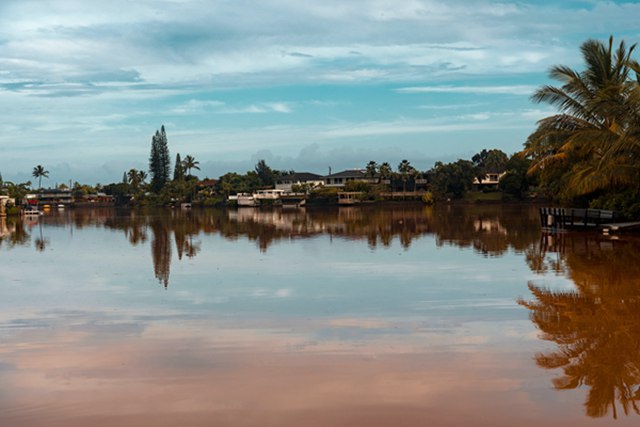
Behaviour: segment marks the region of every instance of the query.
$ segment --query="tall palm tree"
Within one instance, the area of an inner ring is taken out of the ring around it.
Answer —
[[[375,178],[378,173],[378,165],[375,161],[371,161],[370,160],[366,166],[365,175],[368,178]]]
[[[193,169],[200,170],[199,166],[199,162],[195,160],[195,158],[190,155],[186,155],[183,161],[183,168],[187,170],[187,174],[191,176],[191,169]]]
[[[406,182],[407,178],[415,169],[410,163],[409,161],[405,159],[400,162],[398,166],[398,171],[400,174],[402,179],[403,185],[403,193],[406,193]]]
[[[392,169],[389,163],[387,162],[383,162],[378,169],[379,176],[381,181],[384,180],[389,179],[392,175],[393,174]]]
[[[140,184],[145,184],[146,180],[148,176],[147,172],[141,170],[139,171],[138,172],[138,180]]]
[[[42,177],[48,178],[49,171],[45,170],[45,169],[42,165],[38,165],[33,169],[32,176],[35,178],[39,179],[39,188],[41,188],[41,181]]]
[[[131,169],[126,173],[129,184],[135,189],[136,189],[138,188],[140,184],[140,180],[139,171],[136,169]]]
[[[636,45],[627,47],[623,40],[615,50],[611,37],[607,46],[598,40],[588,40],[580,47],[586,67],[582,73],[561,65],[551,67],[550,77],[562,83],[560,87],[544,86],[537,90],[531,98],[536,102],[542,102],[550,104],[560,110],[558,114],[539,120],[537,130],[529,136],[522,154],[532,159],[530,172],[540,172],[542,182],[563,182],[565,191],[574,196],[621,185],[638,185],[640,178],[640,68],[631,57]],[[630,78],[633,72],[636,79]]]

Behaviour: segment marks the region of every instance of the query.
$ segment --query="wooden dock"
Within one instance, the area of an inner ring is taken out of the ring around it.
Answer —
[[[640,230],[640,221],[630,222],[626,222],[618,221],[619,216],[615,211],[596,209],[568,208],[546,208],[544,207],[540,209],[540,218],[542,229],[548,232],[559,232],[571,230],[582,230],[595,229],[600,230],[606,234],[618,232]]]

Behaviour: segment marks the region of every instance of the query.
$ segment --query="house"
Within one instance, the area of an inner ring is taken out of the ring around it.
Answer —
[[[312,173],[304,172],[299,173],[295,173],[284,175],[276,179],[275,184],[275,188],[287,192],[291,192],[294,185],[305,185],[311,188],[317,187],[323,185],[324,181],[322,176]]]
[[[33,195],[27,195],[28,204],[36,204],[40,206],[44,206],[49,205],[53,206],[60,205],[69,205],[73,204],[73,199],[72,194],[70,190],[50,189],[44,189],[46,190],[41,190],[41,192],[35,195],[36,203],[33,203],[30,201],[34,198],[29,198]]]
[[[473,181],[473,186],[479,190],[487,188],[488,189],[498,189],[499,182],[502,177],[506,174],[506,172],[496,173],[492,172],[486,174],[485,177],[480,180],[476,177]]]
[[[352,181],[359,181],[371,183],[377,183],[378,178],[374,177],[374,178],[367,177],[364,170],[360,169],[355,169],[351,170],[347,170],[325,176],[324,181],[325,186],[330,187],[343,187],[347,182]]]
[[[203,192],[202,193],[208,196],[214,195],[218,181],[214,179],[211,179],[207,178],[198,182],[196,186],[196,191],[199,193]]]

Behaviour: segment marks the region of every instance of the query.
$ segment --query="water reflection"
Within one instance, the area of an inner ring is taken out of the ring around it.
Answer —
[[[585,404],[587,414],[592,417],[604,417],[611,411],[613,419],[619,416],[618,404],[627,415],[633,412],[640,414],[637,402],[640,398],[640,264],[637,257],[640,252],[640,239],[627,237],[623,240],[611,240],[587,233],[575,235],[565,234],[543,236],[537,250],[528,254],[530,266],[536,272],[552,271],[557,274],[566,273],[575,284],[575,290],[565,291],[550,290],[530,282],[529,287],[534,297],[532,301],[521,300],[520,304],[530,309],[530,318],[542,332],[542,338],[557,344],[556,351],[537,354],[535,360],[540,367],[548,369],[562,369],[563,374],[552,381],[557,390],[576,389],[582,386],[588,387],[588,395]]]
[[[535,210],[528,207],[480,206],[471,208],[464,206],[447,206],[436,208],[417,206],[374,206],[325,209],[263,210],[258,209],[173,211],[140,212],[100,209],[51,212],[29,224],[15,221],[0,237],[0,245],[5,239],[13,245],[25,244],[31,239],[25,229],[37,225],[39,231],[33,238],[35,248],[41,252],[51,244],[50,238],[42,235],[42,227],[102,227],[122,231],[133,247],[150,241],[154,273],[159,282],[167,288],[169,284],[173,245],[179,259],[195,257],[201,250],[200,234],[218,234],[229,240],[244,238],[255,242],[260,251],[265,252],[278,241],[309,238],[325,235],[335,238],[366,241],[368,248],[389,247],[396,238],[404,249],[409,249],[414,240],[428,234],[436,235],[437,246],[449,245],[472,248],[483,256],[501,256],[511,248],[517,252],[525,251],[534,243],[539,235]]]
[[[12,217],[4,218],[6,217],[0,217],[0,249],[4,245],[10,248],[16,246],[20,246],[28,244],[30,240],[30,234],[27,230],[27,223],[18,218]]]

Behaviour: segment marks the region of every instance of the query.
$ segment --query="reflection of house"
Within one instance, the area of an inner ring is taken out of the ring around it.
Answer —
[[[0,216],[5,216],[6,214],[6,208],[15,205],[15,199],[9,198],[8,196],[4,195],[0,195]]]
[[[324,182],[327,187],[343,187],[347,182],[352,181],[358,181],[374,183],[377,182],[377,178],[371,178],[367,177],[364,170],[356,169],[351,170],[347,170],[333,174],[328,175],[324,177]]]
[[[474,178],[473,184],[477,189],[488,188],[493,188],[497,189],[500,180],[507,172],[502,172],[500,173],[486,173],[485,177],[480,180]]]
[[[0,205],[3,207],[14,206],[15,204],[15,199],[11,198],[8,196],[4,195],[0,195]]]
[[[83,203],[90,205],[98,205],[103,206],[115,204],[115,199],[112,195],[108,195],[100,192],[96,194],[89,194],[81,196],[81,198],[75,200],[76,204]]]
[[[306,185],[310,188],[317,187],[323,185],[324,181],[322,176],[312,173],[303,172],[301,173],[296,173],[284,175],[278,178],[275,183],[275,188],[281,190],[287,191],[288,192],[292,191],[292,185]]]

